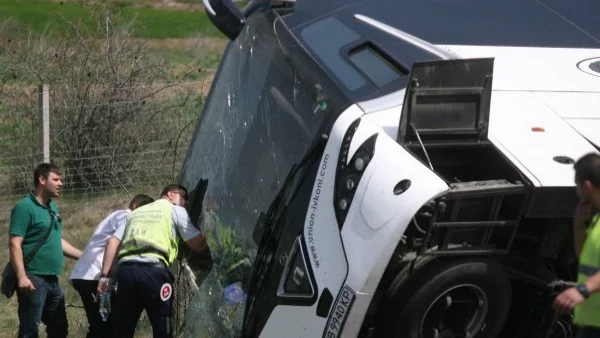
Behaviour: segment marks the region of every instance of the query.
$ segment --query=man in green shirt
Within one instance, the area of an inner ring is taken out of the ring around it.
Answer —
[[[68,324],[65,307],[64,295],[58,281],[58,276],[63,272],[63,255],[75,259],[79,258],[82,252],[62,238],[62,220],[58,209],[52,198],[59,196],[62,185],[61,173],[55,165],[47,163],[42,163],[35,168],[34,175],[34,190],[18,202],[12,210],[9,231],[9,246],[10,258],[18,280],[17,298],[18,296],[19,338],[38,337],[38,328],[40,321],[44,321],[48,338],[66,337],[68,333]],[[32,259],[26,262],[24,258],[31,252],[44,237],[50,226],[49,234]]]

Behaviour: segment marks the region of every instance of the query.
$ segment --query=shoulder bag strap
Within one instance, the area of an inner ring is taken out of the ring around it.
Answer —
[[[25,262],[27,262],[31,260],[35,255],[43,243],[45,242],[49,235],[54,225],[55,221],[55,216],[51,213],[49,208],[49,211],[51,219],[51,223],[44,235],[37,244],[36,246],[30,254],[25,258]]]

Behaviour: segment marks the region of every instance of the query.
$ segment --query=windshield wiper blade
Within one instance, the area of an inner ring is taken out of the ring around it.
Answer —
[[[278,222],[286,208],[292,199],[287,197],[293,196],[299,190],[300,184],[292,184],[300,171],[300,169],[305,168],[306,164],[320,152],[322,152],[326,144],[327,136],[323,134],[315,143],[299,163],[294,165],[285,180],[283,185],[276,197],[265,214],[261,213],[254,232],[262,232],[262,234],[256,234],[252,237],[260,239],[249,286],[247,309],[245,316],[246,319],[252,311],[255,302],[254,298],[258,290],[261,290],[267,272],[271,264],[267,261],[267,257],[276,250],[278,243],[275,239],[280,235],[283,228]],[[262,227],[261,230],[256,228]],[[283,203],[284,199],[287,202]]]
[[[289,192],[294,185],[292,183],[300,169],[304,167],[308,161],[310,159],[318,152],[323,150],[327,139],[326,135],[322,135],[319,139],[306,154],[299,163],[294,164],[285,179],[281,188],[268,209],[266,213],[261,212],[256,223],[253,234],[253,238],[256,244],[260,246],[262,238],[269,232],[272,232],[272,228],[275,223],[274,221],[280,217],[275,217],[276,213],[284,209],[283,206],[287,206],[289,204],[289,200],[283,205],[281,205],[282,201],[283,200],[290,196]],[[298,190],[294,189],[294,193]]]

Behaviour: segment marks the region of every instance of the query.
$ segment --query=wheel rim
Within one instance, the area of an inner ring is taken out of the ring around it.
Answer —
[[[473,338],[484,327],[488,311],[488,299],[484,291],[478,286],[471,284],[460,284],[447,289],[440,294],[428,307],[421,321],[421,334],[423,338],[443,338],[458,337]]]

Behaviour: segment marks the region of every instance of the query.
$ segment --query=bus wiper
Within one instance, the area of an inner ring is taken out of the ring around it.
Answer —
[[[320,157],[318,154],[323,151],[327,140],[327,136],[323,134],[314,144],[299,163],[294,165],[285,180],[279,192],[271,204],[266,214],[261,212],[253,236],[258,245],[258,249],[252,271],[249,279],[244,279],[249,281],[247,290],[248,298],[243,321],[248,328],[252,326],[253,319],[255,315],[253,312],[256,301],[257,292],[261,289],[268,271],[272,265],[269,257],[276,251],[278,243],[275,239],[281,234],[283,227],[278,221],[292,198],[288,198],[296,193],[301,185],[292,183],[301,181],[296,179],[300,170],[304,168],[309,161],[315,157]]]
[[[309,150],[299,163],[293,165],[292,168],[283,183],[282,187],[274,199],[266,213],[261,212],[254,228],[253,239],[257,245],[260,245],[261,239],[266,235],[272,232],[275,220],[279,218],[274,216],[281,213],[277,211],[284,210],[289,203],[288,197],[294,194],[289,194],[292,187],[297,185],[292,184],[300,169],[304,167],[308,161],[310,159],[316,154],[323,151],[327,139],[327,135],[322,135]],[[283,199],[288,199],[284,205],[281,205]],[[294,193],[298,190],[294,189]]]

